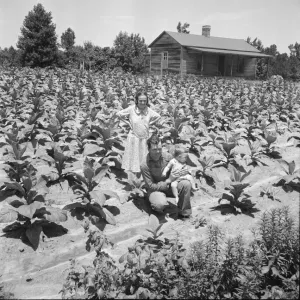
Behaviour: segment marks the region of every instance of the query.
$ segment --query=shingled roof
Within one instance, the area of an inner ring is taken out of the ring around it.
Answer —
[[[258,50],[254,47],[249,44],[243,39],[239,39],[216,37],[212,37],[214,36],[207,37],[203,35],[188,34],[168,31],[164,31],[147,47],[151,48],[154,43],[165,33],[169,35],[177,42],[182,46],[187,47],[203,48],[219,50],[225,50],[236,51],[249,52],[249,54],[257,54],[261,53],[263,57],[264,56],[269,56],[263,54]]]

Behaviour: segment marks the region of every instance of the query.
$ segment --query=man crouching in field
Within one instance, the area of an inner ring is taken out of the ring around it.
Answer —
[[[157,135],[152,135],[147,142],[149,152],[141,165],[141,172],[145,182],[149,199],[152,209],[158,212],[167,212],[163,210],[169,205],[166,197],[174,197],[171,188],[171,183],[181,176],[188,174],[188,170],[183,170],[172,172],[168,178],[163,177],[162,174],[169,161],[173,158],[171,154],[162,152],[162,144]],[[179,212],[178,216],[182,218],[186,218],[190,217],[192,213],[190,200],[191,194],[191,182],[188,180],[183,180],[179,182],[177,187],[179,199],[178,204]]]

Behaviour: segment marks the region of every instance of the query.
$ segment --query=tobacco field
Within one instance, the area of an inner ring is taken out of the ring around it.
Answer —
[[[300,178],[300,88],[276,75],[265,81],[247,81],[243,79],[205,78],[191,76],[165,75],[161,78],[153,75],[135,75],[113,71],[98,73],[75,70],[24,68],[0,72],[0,298],[40,299],[101,298],[135,299],[174,298],[295,299],[299,294],[299,206]],[[178,219],[176,207],[170,198],[170,211],[165,215],[155,214],[146,199],[143,180],[121,169],[122,154],[129,127],[117,119],[115,113],[133,104],[135,93],[141,89],[146,89],[151,107],[163,117],[150,131],[157,131],[162,138],[164,150],[171,153],[175,144],[184,144],[189,150],[189,162],[200,188],[192,196],[193,217],[187,220]]]

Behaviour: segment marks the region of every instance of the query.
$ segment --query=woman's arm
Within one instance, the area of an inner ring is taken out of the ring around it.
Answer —
[[[132,129],[132,126],[130,122],[127,118],[130,116],[131,108],[132,107],[128,107],[128,108],[122,110],[117,113],[116,114],[117,117],[126,124]]]

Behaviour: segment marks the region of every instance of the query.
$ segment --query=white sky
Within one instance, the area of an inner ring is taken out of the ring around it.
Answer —
[[[164,30],[177,32],[176,28],[179,21],[190,23],[189,31],[193,34],[202,34],[202,25],[211,25],[211,36],[245,39],[249,36],[253,39],[257,37],[262,41],[264,48],[276,43],[279,53],[289,53],[288,46],[296,42],[300,43],[300,0],[183,0],[44,0],[0,0],[0,47],[2,48],[16,45],[25,16],[32,10],[34,5],[41,2],[47,11],[52,13],[53,21],[56,25],[56,31],[59,43],[61,34],[70,26],[75,32],[77,45],[83,45],[83,41],[90,41],[95,45],[102,47],[107,46],[111,47],[116,36],[121,31],[138,34],[144,38],[148,45]]]

